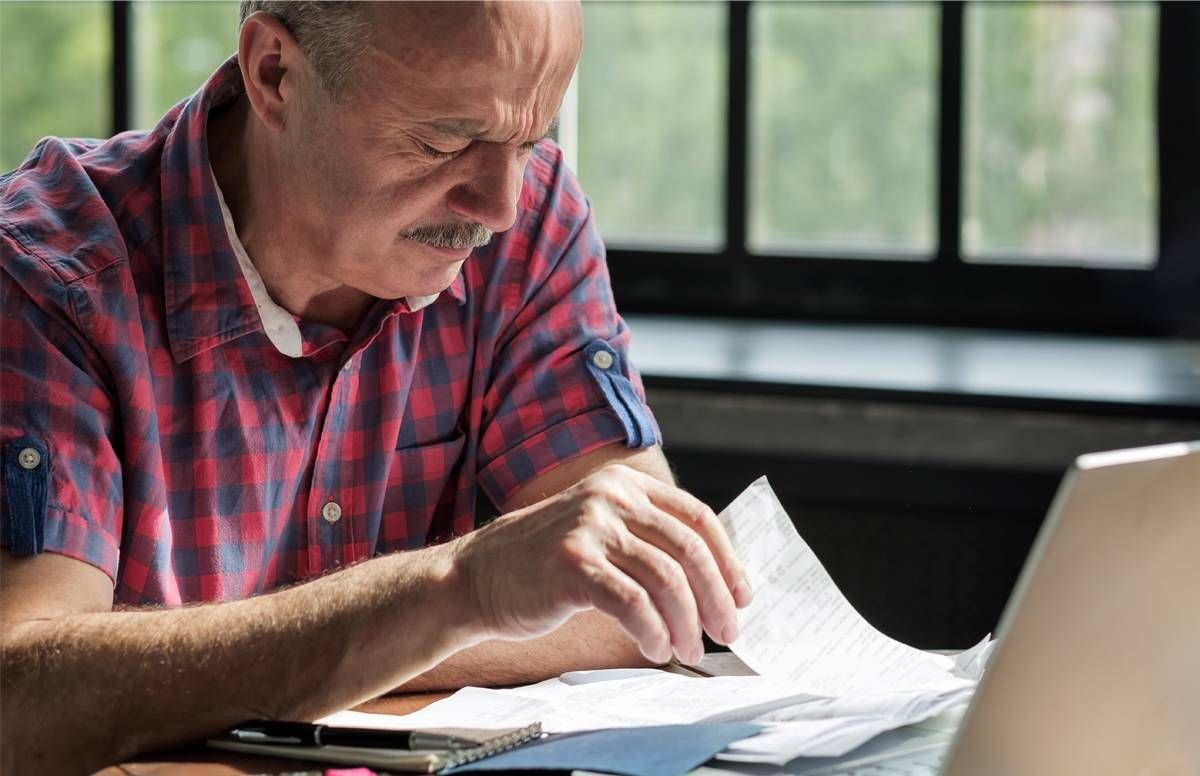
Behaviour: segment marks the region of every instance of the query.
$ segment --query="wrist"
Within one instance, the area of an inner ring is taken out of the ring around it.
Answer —
[[[472,532],[444,545],[455,587],[455,604],[463,620],[478,637],[480,641],[496,638],[497,634],[493,630],[484,610],[486,590],[479,574],[479,541],[488,531],[484,528]]]
[[[425,550],[429,583],[431,588],[430,605],[434,608],[433,617],[443,622],[443,631],[448,637],[451,651],[458,651],[494,637],[486,625],[480,609],[477,583],[470,560],[469,549],[474,540],[474,533]]]

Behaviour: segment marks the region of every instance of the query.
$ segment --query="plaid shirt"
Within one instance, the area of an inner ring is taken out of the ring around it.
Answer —
[[[103,141],[44,139],[19,169],[0,178],[0,447],[0,540],[19,556],[48,551],[90,562],[113,578],[117,603],[172,605],[247,597],[379,554],[420,546],[473,529],[477,485],[502,505],[519,487],[564,461],[618,440],[631,447],[654,445],[660,435],[626,354],[630,334],[613,306],[604,255],[587,202],[552,142],[537,145],[526,169],[515,226],[472,254],[451,286],[433,300],[376,300],[353,335],[295,318],[300,354],[287,356],[267,334],[249,276],[240,268],[208,162],[205,127],[210,109],[235,96],[242,80],[232,59],[192,98],[171,110],[156,127]]]

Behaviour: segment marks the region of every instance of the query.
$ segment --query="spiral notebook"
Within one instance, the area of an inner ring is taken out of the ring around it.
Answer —
[[[301,746],[286,744],[270,744],[215,738],[206,741],[208,747],[230,751],[346,765],[364,766],[405,772],[436,773],[512,749],[527,742],[542,738],[541,723],[534,723],[524,727],[490,730],[466,729],[436,729],[423,732],[453,736],[472,740],[476,746],[451,750],[422,750],[340,746]]]

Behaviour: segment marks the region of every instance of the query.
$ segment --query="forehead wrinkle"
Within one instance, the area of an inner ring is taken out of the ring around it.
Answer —
[[[471,140],[490,142],[489,133],[482,128],[482,122],[468,119],[443,119],[421,123],[427,128],[440,135]],[[532,138],[527,142],[538,142],[552,135],[557,129],[559,125],[559,117],[556,113],[550,122],[546,130],[536,137]]]
[[[384,50],[375,48],[367,54],[376,64],[372,71],[392,84],[390,88],[364,93],[366,108],[389,124],[419,125],[441,134],[477,139],[494,139],[502,133],[505,142],[527,135],[533,135],[539,122],[538,116],[556,109],[557,105],[548,105],[547,94],[566,84],[570,70],[559,73],[552,67],[539,68],[536,78],[525,72],[522,77],[499,77],[493,63],[478,61],[463,62],[451,73],[441,70],[420,71]]]
[[[379,78],[366,82],[367,103],[373,101],[380,121],[397,128],[422,126],[441,135],[507,142],[534,140],[544,117],[558,110],[557,98],[565,88],[579,53],[578,8],[566,5],[528,3],[450,4],[401,3],[396,7],[380,5],[395,24],[382,24],[373,39],[368,53],[377,65],[374,72],[392,83],[382,90]]]
[[[491,48],[497,61],[502,62],[511,73],[518,74],[503,95],[498,94],[492,101],[497,118],[496,127],[512,127],[504,142],[512,142],[537,137],[537,127],[546,112],[546,92],[554,89],[555,75],[565,53],[561,43],[557,43],[552,33],[553,27],[545,6],[533,3],[484,4],[492,37]],[[557,105],[549,107],[555,111]]]

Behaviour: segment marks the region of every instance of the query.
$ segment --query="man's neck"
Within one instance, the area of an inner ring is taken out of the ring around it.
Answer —
[[[288,215],[278,183],[284,179],[278,164],[277,148],[270,147],[252,119],[249,103],[244,96],[209,119],[208,144],[212,170],[232,215],[238,236],[273,300],[286,310],[305,320],[334,326],[349,334],[355,329],[373,298],[358,290],[338,283],[316,270],[321,264],[320,258],[311,254],[302,232],[288,227]]]

